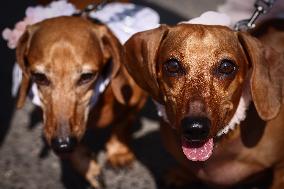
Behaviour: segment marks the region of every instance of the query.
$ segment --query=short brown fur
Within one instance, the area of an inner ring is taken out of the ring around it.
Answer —
[[[270,189],[284,189],[284,136],[284,112],[283,108],[284,82],[284,51],[283,31],[273,28],[259,38],[263,43],[246,33],[233,31],[223,26],[213,26],[181,24],[176,26],[161,25],[159,28],[139,33],[130,38],[125,45],[126,59],[126,67],[137,83],[152,96],[154,100],[165,106],[168,122],[162,120],[160,129],[165,146],[170,153],[174,156],[181,166],[170,173],[167,182],[178,184],[194,180],[200,180],[211,186],[219,186],[227,188],[244,182],[268,169],[273,169],[274,177]],[[187,115],[194,116],[205,116],[210,119],[211,124],[209,137],[214,137],[215,145],[212,156],[206,161],[197,163],[188,160],[183,153],[181,147],[181,133],[180,122]],[[216,136],[218,131],[228,124],[236,110],[246,82],[248,80],[253,102],[250,107],[247,117],[235,130],[220,138]],[[229,59],[236,63],[239,68],[235,76],[223,78],[217,76],[215,71],[220,61],[225,59]],[[184,69],[184,74],[176,77],[168,77],[163,69],[164,63],[173,58],[179,61]],[[271,41],[278,41],[277,45]]]
[[[44,123],[44,134],[49,144],[54,137],[72,136],[79,140],[83,137],[87,128],[104,128],[110,125],[113,126],[112,134],[106,145],[107,157],[111,164],[115,166],[125,165],[133,161],[134,155],[128,146],[130,135],[128,130],[135,118],[135,114],[141,109],[145,101],[146,96],[130,77],[121,63],[123,59],[121,55],[122,46],[118,40],[106,26],[101,24],[95,24],[83,18],[75,17],[60,17],[49,19],[28,27],[26,31],[21,38],[17,47],[17,61],[23,72],[23,78],[20,89],[18,103],[18,108],[23,106],[29,90],[32,81],[37,82],[34,78],[33,74],[38,73],[45,74],[49,84],[38,81],[37,85],[39,93],[39,97],[42,103]],[[95,187],[99,187],[96,177],[99,173],[99,165],[87,155],[85,147],[79,145],[70,156],[75,168]],[[107,64],[111,64],[109,60],[113,60],[110,70],[110,83],[99,97],[98,102],[94,107],[90,107],[91,96],[95,95],[93,88],[100,74],[102,75]],[[96,73],[95,77],[80,83],[82,75],[87,72]]]

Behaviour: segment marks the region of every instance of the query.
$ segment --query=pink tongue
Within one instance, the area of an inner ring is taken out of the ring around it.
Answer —
[[[187,139],[182,138],[182,148],[183,152],[188,159],[192,161],[204,161],[208,159],[211,155],[213,150],[213,138],[208,139],[207,141],[201,144],[192,144],[186,140]]]

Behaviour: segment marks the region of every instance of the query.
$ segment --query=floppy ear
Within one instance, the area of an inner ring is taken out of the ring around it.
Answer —
[[[28,26],[26,29],[26,30],[22,36],[20,38],[17,45],[16,52],[16,59],[22,71],[22,79],[19,92],[18,95],[17,108],[19,108],[23,107],[24,104],[30,88],[30,74],[28,71],[28,63],[26,59],[26,56],[29,49],[31,39],[37,27],[35,26]]]
[[[123,87],[128,84],[126,79],[122,77],[121,72],[121,67],[123,59],[122,56],[122,46],[118,39],[114,36],[110,29],[105,26],[106,25],[101,25],[97,24],[94,28],[94,31],[99,38],[104,57],[105,60],[108,61],[108,59],[112,59],[112,67],[110,84],[112,88],[112,90],[116,98],[120,103],[125,104],[127,100],[124,93],[123,92]]]
[[[169,29],[167,25],[161,25],[159,28],[137,33],[128,40],[125,45],[125,56],[126,60],[125,63],[129,73],[133,77],[137,84],[150,94],[156,101],[163,104],[163,98],[160,92],[158,83],[156,78],[157,78],[156,68],[157,56],[159,49],[161,43],[167,34]]]
[[[255,38],[245,33],[240,32],[239,35],[239,40],[242,45],[245,52],[247,56],[248,60],[252,66],[252,73],[250,82],[252,97],[257,111],[260,117],[264,120],[269,120],[275,118],[279,112],[284,99],[283,100],[284,74],[284,63],[283,54],[278,53],[273,49],[269,47],[265,47],[262,43]]]

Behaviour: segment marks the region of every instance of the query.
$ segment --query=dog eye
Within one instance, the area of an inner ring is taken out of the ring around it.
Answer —
[[[47,86],[51,83],[50,82],[46,76],[45,74],[41,73],[32,73],[32,79],[35,83],[39,85],[43,85]]]
[[[86,84],[93,80],[95,78],[96,74],[94,73],[83,73],[82,75],[81,73],[80,79],[78,81],[78,85],[81,85]]]
[[[222,60],[217,69],[217,73],[220,75],[225,76],[230,76],[236,73],[236,72],[238,68],[238,67],[233,61],[225,59],[226,60]]]
[[[172,59],[168,60],[165,64],[164,62],[163,68],[164,72],[169,76],[172,77],[182,75],[184,74],[184,71],[178,60],[174,59]]]

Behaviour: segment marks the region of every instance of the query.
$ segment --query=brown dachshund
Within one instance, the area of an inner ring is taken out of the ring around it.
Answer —
[[[250,35],[246,33],[233,31],[227,27],[183,24],[174,26],[162,25],[158,28],[139,33],[131,37],[125,45],[126,59],[126,66],[130,74],[141,87],[150,94],[157,104],[159,113],[162,117],[161,133],[166,148],[175,158],[181,166],[175,169],[170,173],[169,182],[182,183],[186,181],[199,180],[211,186],[228,187],[242,183],[271,169],[273,170],[273,181],[270,189],[284,189],[284,110],[282,105],[284,92],[284,32],[277,29],[269,30],[273,34],[266,40],[274,47],[274,42],[278,43],[277,52]],[[248,108],[248,115],[245,114]]]
[[[35,83],[38,89],[38,93],[41,103],[41,107],[43,111],[44,133],[46,139],[56,153],[70,157],[71,161],[79,172],[89,180],[93,186],[97,187],[98,184],[95,178],[99,173],[99,167],[94,160],[87,156],[85,148],[80,145],[76,145],[82,138],[87,128],[104,128],[110,125],[113,126],[112,134],[106,145],[107,157],[110,163],[115,166],[119,166],[127,164],[133,160],[134,156],[128,145],[128,141],[130,137],[128,130],[135,118],[135,115],[143,105],[146,97],[142,90],[138,87],[128,74],[126,70],[122,65],[122,46],[118,40],[106,26],[102,24],[96,24],[83,18],[77,17],[56,17],[58,18],[49,19],[28,27],[18,43],[16,54],[18,63],[23,72],[23,77],[19,93],[18,107],[22,107],[28,94],[31,82]]]

